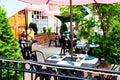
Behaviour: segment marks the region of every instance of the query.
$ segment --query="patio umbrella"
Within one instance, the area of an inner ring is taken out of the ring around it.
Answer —
[[[54,6],[50,5],[49,8],[49,10],[46,10],[42,12],[42,16],[43,15],[51,16],[60,15],[60,8],[58,6]]]
[[[29,11],[27,10],[34,11],[45,11],[49,10],[49,5],[44,5],[46,4],[41,5],[37,5],[33,4],[31,5],[27,5],[25,8],[25,10]]]
[[[94,3],[99,3],[106,4],[110,4],[118,2],[120,2],[120,0],[19,0],[21,1],[32,4],[50,4],[63,5],[70,5],[70,29],[71,41],[71,55],[74,55],[72,53],[73,53],[72,49],[73,51],[73,45],[72,41],[73,37],[72,26],[72,5],[80,5]]]

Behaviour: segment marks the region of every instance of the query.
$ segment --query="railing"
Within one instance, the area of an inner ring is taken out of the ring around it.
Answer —
[[[94,68],[77,67],[63,66],[52,64],[41,63],[32,61],[33,60],[22,60],[6,59],[1,59],[0,57],[0,80],[4,80],[2,78],[2,73],[3,69],[8,71],[7,72],[6,74],[8,78],[8,79],[5,80],[9,80],[9,74],[10,76],[9,72],[10,70],[15,71],[15,75],[14,79],[11,80],[18,80],[17,78],[17,74],[19,74],[19,72],[23,72],[23,80],[25,80],[25,72],[30,73],[31,73],[31,78],[30,76],[29,80],[34,80],[34,78],[33,74],[37,74],[47,76],[51,77],[50,76],[56,77],[55,78],[55,80],[109,80],[107,79],[112,80],[117,80],[117,77],[120,76],[120,71],[112,70],[105,70]],[[43,65],[46,69],[47,70],[41,69],[43,70],[37,69],[39,68],[43,67]],[[63,71],[63,70],[67,72],[65,74]],[[17,66],[20,65],[22,66]],[[45,80],[47,80],[46,78]]]

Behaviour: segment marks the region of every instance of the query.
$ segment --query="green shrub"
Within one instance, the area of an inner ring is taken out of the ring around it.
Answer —
[[[52,27],[48,27],[47,29],[47,33],[51,33]]]
[[[47,28],[45,27],[42,28],[43,33],[47,33]]]
[[[22,55],[20,54],[22,54],[20,49],[18,41],[15,37],[13,33],[9,23],[8,24],[8,20],[6,16],[6,13],[2,7],[0,5],[0,57],[3,58],[9,58],[18,59],[22,59]],[[7,71],[3,70],[5,71],[2,71],[3,80],[7,80],[8,75],[7,77]],[[13,80],[13,78],[15,75],[14,71],[10,71],[9,75],[10,73],[9,80]],[[20,73],[17,80],[21,80],[21,76],[22,76]]]
[[[36,35],[38,31],[38,29],[36,23],[31,22],[29,25],[29,28],[32,28],[34,31]]]
[[[111,32],[110,30],[106,38],[103,46],[104,48],[104,57],[107,62],[111,64],[120,64],[120,26],[118,25],[120,25],[118,21],[118,24],[115,25],[111,30]]]
[[[39,34],[46,33],[51,33],[52,27],[43,27],[41,32],[39,32]]]
[[[90,43],[99,44],[101,46],[98,48],[93,48],[92,53],[92,55],[95,55],[93,56],[98,57],[103,54],[103,45],[104,39],[102,35],[96,33],[94,36],[90,36],[88,40],[88,43],[92,44]]]

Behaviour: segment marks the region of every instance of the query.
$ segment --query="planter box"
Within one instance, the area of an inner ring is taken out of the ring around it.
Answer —
[[[51,38],[54,39],[56,37],[55,34],[56,33],[45,33],[43,34],[39,34],[35,35],[34,39],[38,41],[38,44],[43,44],[48,43]],[[51,36],[52,35],[54,36]]]
[[[46,32],[45,34],[41,34],[35,35],[34,39],[38,41],[38,44],[44,44],[49,42],[48,34]]]

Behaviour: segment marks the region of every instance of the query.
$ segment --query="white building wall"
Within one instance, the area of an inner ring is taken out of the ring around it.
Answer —
[[[34,18],[32,18],[32,13],[33,15],[32,11],[28,11],[28,24],[29,26],[30,22],[32,22],[36,23],[38,28],[39,32],[41,31],[43,27],[52,27],[52,32],[56,32],[59,33],[59,30],[61,25],[61,21],[56,18],[57,17],[51,16],[47,16],[46,19],[43,19],[37,18],[37,15],[34,15]],[[40,17],[40,16],[39,15],[39,17]]]

